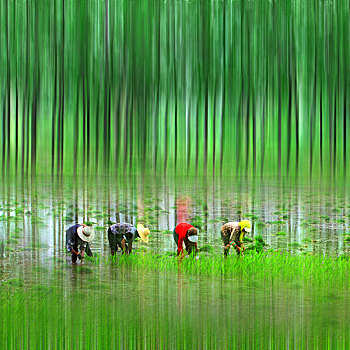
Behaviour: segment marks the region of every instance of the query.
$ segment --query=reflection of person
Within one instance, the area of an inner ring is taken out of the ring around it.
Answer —
[[[186,223],[180,223],[174,228],[173,232],[173,236],[174,240],[178,247],[177,254],[180,255],[180,252],[183,256],[183,243],[185,243],[186,251],[190,254],[193,249],[198,252],[198,245],[197,247],[198,237],[198,231],[193,225]]]
[[[221,228],[221,236],[223,241],[224,247],[224,255],[227,256],[231,245],[235,248],[237,254],[242,254],[245,249],[243,243],[243,239],[246,232],[251,232],[251,224],[249,220],[244,220],[240,222],[231,222],[224,224]]]
[[[95,236],[94,230],[88,226],[84,224],[78,224],[70,227],[66,232],[66,243],[67,251],[72,253],[72,262],[76,264],[77,258],[82,259],[84,258],[84,254],[86,250],[88,257],[93,255],[90,248],[89,243],[92,242]]]
[[[132,249],[132,244],[135,239],[139,237],[146,243],[148,243],[149,239],[148,235],[150,234],[150,229],[146,228],[141,224],[137,224],[137,228],[129,223],[117,223],[108,228],[108,239],[111,251],[112,257],[118,249],[118,245],[120,247],[123,253],[131,253]]]
[[[176,202],[177,212],[177,222],[184,222],[188,220],[188,216],[190,215],[188,208],[189,209],[191,203],[191,199],[188,197],[181,196],[183,197],[179,197]]]

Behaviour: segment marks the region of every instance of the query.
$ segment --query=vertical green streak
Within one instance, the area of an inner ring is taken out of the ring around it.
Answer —
[[[97,1],[78,2],[73,0],[33,1],[2,1],[0,17],[1,30],[0,75],[0,122],[3,132],[0,139],[2,176],[20,173],[24,176],[36,173],[58,175],[92,173],[142,173],[146,168],[155,173],[244,175],[263,176],[346,176],[348,164],[348,94],[350,18],[348,1],[340,0],[333,3],[323,1],[307,6],[306,2],[232,1],[214,2],[185,1],[155,2],[151,0],[129,2]]]

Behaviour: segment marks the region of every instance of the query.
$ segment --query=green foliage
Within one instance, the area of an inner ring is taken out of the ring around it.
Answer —
[[[174,171],[188,175],[214,173],[246,175],[344,175],[349,163],[346,144],[348,123],[349,78],[349,1],[341,0],[330,3],[322,1],[313,6],[305,6],[305,1],[177,1],[173,2],[151,1],[75,1],[19,0],[1,2],[0,13],[1,33],[0,38],[1,124],[4,129],[1,142],[0,158],[4,171],[22,173],[82,174],[90,173],[138,173],[148,168],[153,174]]]

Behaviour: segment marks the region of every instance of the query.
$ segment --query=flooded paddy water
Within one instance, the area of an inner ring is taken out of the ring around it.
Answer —
[[[9,348],[17,346],[28,348],[32,344],[46,348],[74,347],[171,348],[218,348],[238,346],[242,348],[269,347],[340,347],[348,343],[349,277],[350,203],[346,187],[324,182],[230,179],[128,177],[117,180],[111,176],[61,181],[38,177],[29,181],[9,182],[1,184],[0,208],[1,246],[0,273],[1,317],[0,346]],[[249,239],[261,234],[266,244],[264,253],[237,259],[233,251],[225,262],[219,228],[224,222],[245,219],[252,220],[253,229]],[[151,231],[149,245],[136,241],[131,257],[119,255],[111,260],[106,230],[114,222],[144,223]],[[91,224],[97,233],[91,247],[95,257],[73,266],[65,249],[65,230],[71,225],[84,222]],[[200,229],[199,247],[207,247],[195,257],[187,257],[181,263],[171,253],[177,250],[171,232],[176,224],[184,221],[191,222]],[[26,327],[19,327],[25,321]]]

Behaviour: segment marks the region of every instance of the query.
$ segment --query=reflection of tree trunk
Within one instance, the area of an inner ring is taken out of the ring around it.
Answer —
[[[161,62],[160,47],[160,41],[161,37],[160,32],[161,32],[161,28],[160,11],[161,3],[157,1],[158,11],[158,28],[157,49],[157,90],[156,105],[154,115],[154,126],[153,124],[154,132],[154,167],[155,173],[157,172],[157,168],[158,148],[158,115],[160,112],[160,73],[161,67],[160,60]]]
[[[205,117],[204,124],[204,174],[206,177],[207,173],[207,169],[208,151],[208,115],[209,103],[208,82],[208,78],[206,78],[205,97],[205,104],[204,119]]]
[[[281,175],[281,117],[282,119],[281,112],[281,86],[280,81],[279,79],[278,90],[278,177],[282,176]]]
[[[82,105],[83,109],[82,114],[82,122],[83,120],[82,131],[83,142],[82,151],[82,159],[83,165],[82,163],[83,174],[85,170],[86,150],[86,148],[88,140],[86,136],[86,101],[85,74],[85,70],[84,68],[83,76],[82,81],[83,79],[82,96]],[[79,123],[80,119],[79,116],[80,112],[79,107],[79,97],[80,83],[78,80],[77,87],[77,96],[78,94],[77,100],[76,121],[77,126],[76,129],[77,132],[76,137],[76,141],[78,144],[79,136]],[[75,162],[78,163],[78,159],[79,158],[75,157]],[[81,64],[83,64],[82,61]]]
[[[216,107],[217,89],[217,81],[215,81],[214,92],[213,111],[212,128],[213,126],[213,139],[212,154],[213,160],[212,158],[213,176],[214,178],[215,174],[215,168],[216,150]]]
[[[174,153],[174,160],[175,170],[176,172],[177,164],[177,158],[178,138],[178,115],[177,108],[178,110],[177,91],[177,80],[176,59],[176,40],[175,31],[176,33],[175,26],[175,7],[173,10],[174,12],[172,18],[173,16],[173,60],[174,80],[174,85],[175,105],[175,112],[174,118],[175,122],[174,135],[174,142],[175,140],[174,148],[175,146]],[[174,3],[174,8],[175,6],[175,1]]]
[[[200,101],[201,89],[200,87],[197,99],[196,112],[196,142],[195,161],[195,174],[197,177],[198,170],[199,152],[199,109]]]
[[[106,0],[105,3],[105,77],[104,82],[105,80],[104,89],[104,138],[103,142],[104,148],[104,165],[106,171],[109,166],[110,139],[110,85],[109,78],[110,80],[109,71],[110,58],[109,45],[109,17],[108,0]]]
[[[297,75],[297,73],[295,69],[294,80],[294,90],[295,100],[296,120],[296,133],[295,131],[296,139],[295,138],[296,146],[296,154],[295,171],[295,175],[298,176],[299,168],[299,103],[297,85],[298,83],[296,75]]]
[[[165,116],[164,127],[165,125],[164,132],[165,136],[164,145],[164,175],[166,175],[167,170],[168,152],[168,88],[167,90],[166,102],[165,109]]]
[[[57,38],[56,17],[56,0],[53,5],[54,9],[53,28],[54,26],[53,32],[54,30],[54,91],[53,98],[52,123],[52,133],[51,154],[51,174],[53,175],[55,171],[55,148],[56,126],[56,120],[57,98]]]
[[[86,151],[86,170],[89,171],[90,163],[90,149],[91,145],[90,132],[91,134],[90,128],[91,130],[90,123],[90,118],[91,120],[90,113],[90,98],[89,87],[89,83],[87,80],[86,86],[87,84],[86,91],[87,91],[86,94],[86,126],[87,142]],[[84,164],[84,168],[85,170],[85,166]]]
[[[225,105],[226,83],[226,39],[225,34],[226,30],[225,9],[225,3],[223,3],[223,27],[222,25],[223,39],[222,41],[223,45],[223,74],[222,93],[222,97],[221,118],[221,134],[220,155],[220,176],[222,176],[223,159],[224,147],[225,124]]]
[[[289,76],[288,95],[288,118],[287,137],[287,175],[289,175],[290,162],[291,144],[291,131],[292,133],[291,127],[291,123],[292,115],[291,117],[292,109],[292,83],[291,85],[292,80],[290,74]]]
[[[333,162],[332,166],[333,176],[337,175],[336,174],[336,154],[337,146],[336,142],[337,138],[336,134],[337,128],[337,97],[338,91],[339,90],[335,89],[334,98],[334,106],[333,125]]]
[[[3,135],[2,140],[2,177],[4,177],[5,165],[5,156],[6,142],[5,135]],[[2,120],[2,130],[6,130],[5,116],[6,114],[6,96],[4,96],[2,112],[3,117]]]
[[[57,172],[60,177],[63,172],[63,165],[64,133],[64,115],[65,95],[64,90],[65,92],[64,74],[65,42],[65,0],[62,0],[62,13],[61,44],[60,70],[60,82],[59,101],[58,124],[58,159]]]
[[[346,105],[347,85],[347,76],[345,73],[344,78],[345,82],[344,83],[343,103],[343,175],[345,178],[346,174],[346,170],[347,172],[346,166],[347,152],[346,148],[347,140],[346,141],[347,135],[347,122],[346,117],[347,119],[346,112]]]
[[[34,18],[35,24],[35,65],[36,67],[34,73],[34,84],[33,91],[34,89],[33,95],[32,109],[31,128],[31,174],[34,175],[36,174],[36,164],[37,142],[37,123],[38,103],[40,87],[40,74],[39,49],[38,26],[38,6],[36,3],[35,10],[35,20]]]
[[[323,173],[323,116],[322,97],[322,81],[321,79],[320,96],[320,102],[319,106],[320,110],[320,134],[319,132],[320,144],[319,150],[320,152],[320,170],[321,176]]]
[[[100,100],[100,88],[99,91],[97,93],[98,97],[97,95],[96,115],[95,120],[95,137],[96,141],[95,154],[95,173],[99,172],[98,171],[99,161],[99,118]]]
[[[78,81],[77,84],[77,88],[76,107],[76,115],[74,129],[74,158],[73,163],[74,161],[73,169],[74,167],[74,176],[75,178],[77,174],[78,154],[78,149],[79,129],[79,101],[80,85]],[[83,149],[84,147],[84,140],[83,142]],[[83,89],[83,95],[84,93],[84,87]],[[84,130],[83,133],[84,135]]]
[[[16,132],[15,137],[15,172],[17,177],[18,167],[18,153],[19,145],[18,141],[19,131],[19,112],[18,93],[18,88],[17,71],[17,67],[16,70],[16,91],[15,110],[15,128]]]
[[[7,121],[6,146],[7,148],[7,173],[9,173],[10,165],[10,137],[11,133],[10,122],[11,107],[10,94],[11,96],[10,89],[10,68],[9,47],[9,35],[8,14],[8,1],[5,1],[6,33],[6,49],[7,71],[7,86],[6,91],[7,101],[6,103],[7,107],[6,111]],[[5,156],[5,151],[4,149],[3,156],[4,158]],[[5,135],[2,136],[5,138]]]

